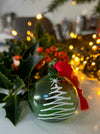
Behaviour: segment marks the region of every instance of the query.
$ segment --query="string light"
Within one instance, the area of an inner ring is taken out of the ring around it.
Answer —
[[[31,35],[29,34],[31,33],[28,29],[27,34],[27,35]]]
[[[75,57],[75,61],[78,62],[80,61],[79,57]]]
[[[86,61],[82,62],[85,64],[88,62]]]
[[[82,81],[84,78],[84,76],[81,76]]]
[[[72,1],[72,5],[75,5],[77,3],[74,1]]]
[[[93,46],[93,42],[91,42],[93,41],[89,42],[89,46]]]
[[[94,66],[95,64],[95,62],[92,62],[91,65]]]
[[[11,31],[13,32],[11,32],[13,36],[17,36],[18,35],[17,31],[13,30]]]
[[[97,35],[95,34],[93,34],[92,37],[94,39],[96,39]]]
[[[79,112],[77,109],[75,112],[76,115],[80,113]]]
[[[95,44],[92,48],[95,52],[97,48],[97,47]]]
[[[100,39],[97,39],[96,42],[98,44],[100,44]]]
[[[27,25],[29,26],[33,26],[32,25],[31,21],[28,21]]]
[[[36,19],[39,20],[43,18],[42,14],[40,13],[39,12],[36,16]]]
[[[75,54],[74,55],[73,53],[72,58],[75,58]]]
[[[30,41],[31,40],[30,36],[27,36],[27,41]]]
[[[100,89],[97,93],[97,95],[100,95]]]
[[[71,50],[73,50],[73,45],[70,45],[69,48]]]

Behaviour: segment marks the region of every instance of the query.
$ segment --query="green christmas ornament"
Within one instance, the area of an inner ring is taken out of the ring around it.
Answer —
[[[50,80],[49,76],[45,76],[45,77],[41,79],[36,83],[34,89],[36,90],[31,89],[29,92],[28,101],[29,99],[29,104],[31,108],[32,112],[33,111],[37,118],[48,122],[56,122],[64,120],[70,118],[74,113],[77,108],[78,102],[78,96],[77,91],[74,85],[67,79],[65,80],[63,77],[61,80],[55,79],[57,78],[51,79]]]

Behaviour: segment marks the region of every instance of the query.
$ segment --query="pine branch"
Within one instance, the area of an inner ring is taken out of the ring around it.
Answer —
[[[53,0],[52,2],[48,7],[48,12],[54,11],[57,7],[61,5],[67,1],[69,0]]]
[[[62,5],[69,0],[53,0],[49,6],[48,7],[48,12],[50,12],[54,11],[57,7]],[[73,0],[71,1],[76,1],[77,3],[88,2],[95,1],[93,0]]]

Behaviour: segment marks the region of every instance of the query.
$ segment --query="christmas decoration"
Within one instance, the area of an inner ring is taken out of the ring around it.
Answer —
[[[56,87],[56,91],[57,91],[63,95],[65,96],[61,96],[67,98],[65,99],[66,101],[69,96],[70,102],[65,102],[63,99],[60,104],[63,105],[62,103],[68,104],[64,107],[62,107],[62,109],[69,108],[69,106],[67,105],[71,104],[73,109],[72,112],[69,112],[69,116],[73,113],[76,108],[78,103],[78,95],[80,99],[81,109],[82,110],[89,109],[86,99],[83,97],[82,92],[79,88],[77,77],[74,76],[73,70],[69,64],[68,65],[69,59],[67,53],[69,53],[64,50],[64,51],[58,47],[56,47],[56,42],[53,37],[49,36],[48,34],[44,33],[43,29],[39,22],[38,22],[36,26],[36,30],[34,34],[34,37],[30,37],[30,40],[22,40],[24,39],[19,40],[11,39],[12,40],[7,40],[7,45],[9,45],[9,51],[7,52],[5,51],[0,53],[0,89],[2,89],[2,92],[0,92],[0,102],[4,104],[3,108],[4,108],[6,113],[6,117],[15,125],[17,124],[20,118],[21,112],[22,114],[21,102],[24,101],[29,101],[29,103],[32,109],[31,102],[32,104],[31,98],[33,95],[35,100],[36,99],[36,95],[35,95],[39,89],[40,96],[43,97],[43,94],[48,95],[44,93],[47,93],[51,96],[56,94],[51,93],[55,90],[50,91],[51,89],[50,84],[48,88],[47,86],[41,83],[41,86],[39,82],[43,81],[47,74],[51,78],[50,81],[52,81],[52,88]],[[45,102],[46,101],[46,104],[50,102],[43,100],[47,97],[45,97],[39,101],[43,104],[38,104],[38,108],[37,106],[35,110],[35,114],[40,108],[43,109]],[[57,89],[59,88],[57,87],[62,87],[61,91]],[[57,81],[58,78],[58,83],[54,84],[53,82]],[[39,88],[34,89],[37,84]],[[40,87],[42,87],[43,86],[43,90],[42,88],[40,92]],[[57,95],[57,99],[59,99],[59,95]],[[64,116],[64,119],[68,117]],[[55,101],[57,100],[53,100],[53,102]],[[54,121],[58,121],[56,120],[54,119]],[[64,68],[65,65],[65,70]]]
[[[63,120],[68,118],[74,113],[77,108],[78,104],[78,94],[76,89],[74,85],[67,79],[61,78],[63,79],[59,80],[55,78],[50,80],[49,76],[46,76],[40,80],[35,84],[35,89],[34,94],[32,90],[29,91],[29,102],[32,110],[37,117],[39,119],[50,122],[55,122]]]

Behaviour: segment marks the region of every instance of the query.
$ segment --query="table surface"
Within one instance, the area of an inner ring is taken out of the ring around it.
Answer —
[[[84,96],[86,97],[89,104],[90,109],[85,111],[81,111],[78,106],[77,113],[78,114],[74,114],[71,118],[61,122],[55,123],[48,123],[37,119],[31,111],[27,103],[23,103],[23,112],[20,119],[19,123],[16,126],[16,127],[8,120],[10,119],[5,118],[5,110],[1,106],[5,104],[0,104],[0,134],[57,134],[55,133],[60,134],[100,134],[100,96],[98,93],[100,90],[100,83],[96,80],[91,80],[83,74],[81,72],[77,72],[77,75],[79,79],[80,83],[80,87],[81,89],[82,87]],[[3,49],[2,50],[0,46],[0,51],[4,50]],[[84,75],[84,79],[80,79],[83,78]]]

